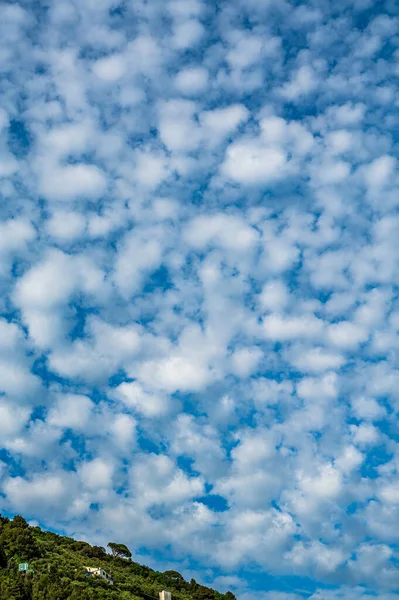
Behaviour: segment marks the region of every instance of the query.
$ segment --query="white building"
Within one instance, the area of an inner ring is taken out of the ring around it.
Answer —
[[[159,600],[171,600],[172,598],[171,592],[164,590],[159,593]]]
[[[91,575],[96,576],[98,576],[102,578],[112,585],[114,584],[112,577],[105,571],[102,568],[98,567],[85,567],[86,571]],[[167,599],[165,598],[165,600],[169,600]]]

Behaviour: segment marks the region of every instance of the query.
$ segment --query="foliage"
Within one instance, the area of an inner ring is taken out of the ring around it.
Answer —
[[[114,557],[131,558],[132,555],[130,551],[127,547],[126,545],[118,543],[111,542],[107,544],[109,545],[108,546],[111,550]]]
[[[184,579],[181,574],[176,571],[172,570],[167,570],[169,571],[164,572],[164,576],[167,582],[168,587],[174,586],[177,589],[181,589],[181,588],[185,582]]]
[[[3,546],[0,546],[0,569],[7,568],[8,561],[7,560],[7,556]]]
[[[11,522],[10,525],[11,528],[24,529],[28,529],[29,527],[28,523],[27,522],[22,516],[18,515],[17,514]]]
[[[42,530],[38,527],[30,527],[23,517],[16,516],[12,521],[0,515],[0,600],[158,600],[159,593],[163,588],[172,592],[172,600],[235,600],[235,596],[230,592],[223,594],[199,584],[193,578],[189,583],[176,571],[158,572],[132,561],[130,550],[123,544],[111,542],[108,545],[114,555],[107,554],[104,548]],[[115,585],[111,585],[99,577],[87,576],[86,571],[87,566],[100,567],[113,577]],[[18,573],[18,564],[22,562],[28,562],[31,572],[24,574]]]

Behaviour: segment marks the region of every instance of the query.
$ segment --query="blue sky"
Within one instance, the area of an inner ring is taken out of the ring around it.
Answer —
[[[230,589],[242,600],[393,600],[399,597],[399,437],[398,170],[399,5],[394,1],[178,0],[61,0],[8,2],[0,5],[0,307],[0,510],[6,514],[22,513],[33,523],[96,543],[125,542],[139,561],[160,569],[172,568],[223,591]]]

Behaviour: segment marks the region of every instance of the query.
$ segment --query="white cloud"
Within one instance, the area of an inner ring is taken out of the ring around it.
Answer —
[[[264,317],[262,325],[265,337],[272,340],[279,341],[291,340],[298,338],[310,338],[319,337],[323,330],[324,322],[313,315],[294,316],[285,318],[277,314],[272,314]]]
[[[29,367],[24,360],[16,360],[5,358],[0,361],[0,393],[7,394],[12,397],[19,397],[28,402],[32,402],[32,395],[39,391],[40,387],[40,382],[39,378],[30,372]]]
[[[194,459],[194,469],[208,479],[219,475],[224,470],[226,454],[221,445],[216,428],[208,424],[203,424],[195,419],[192,415],[182,413],[177,416],[173,429],[173,434],[171,440],[171,448],[175,456],[181,455]]]
[[[358,469],[363,462],[364,458],[364,455],[352,445],[345,447],[342,452],[340,456],[336,459],[336,465],[344,474],[349,475],[353,471]]]
[[[231,359],[233,366],[233,372],[241,377],[245,377],[249,375],[256,370],[263,356],[262,351],[258,348],[240,348],[236,349],[232,355]]]
[[[146,392],[138,382],[126,383],[128,382],[123,382],[112,391],[112,396],[120,400],[128,407],[148,417],[154,417],[164,415],[169,409],[169,404],[167,398],[150,392]]]
[[[22,307],[26,306],[30,308],[49,308],[67,300],[74,289],[76,285],[76,272],[74,262],[70,256],[58,251],[52,251],[44,260],[41,264],[37,264],[27,271],[18,282],[16,289],[16,302]]]
[[[294,121],[288,122],[282,118],[272,115],[260,119],[260,135],[256,137],[244,136],[232,142],[227,148],[225,158],[221,168],[223,174],[234,181],[248,185],[266,184],[280,179],[284,176],[289,176],[296,167],[295,161],[310,151],[313,144],[313,138],[309,131],[301,124]]]
[[[346,152],[350,150],[352,146],[353,142],[351,132],[344,130],[336,130],[329,133],[326,140],[327,147],[331,154],[338,155]]]
[[[392,483],[382,487],[379,491],[379,496],[381,500],[389,504],[399,504],[399,485],[396,483]]]
[[[350,428],[353,438],[354,442],[361,446],[374,445],[379,441],[380,437],[379,430],[372,425],[368,423],[361,423],[358,425],[351,425]]]
[[[208,73],[206,69],[197,67],[192,68],[184,69],[177,74],[175,81],[175,85],[177,90],[184,95],[189,96],[194,96],[205,91],[208,85]]]
[[[25,251],[28,244],[36,238],[36,231],[29,220],[21,218],[14,218],[3,221],[0,225],[0,252],[2,256],[3,266],[1,269],[3,271],[4,267],[7,262],[7,256],[14,253],[18,254]]]
[[[339,548],[331,548],[321,543],[316,542],[306,545],[299,541],[294,547],[290,553],[289,558],[296,567],[307,567],[309,563],[314,565],[323,572],[333,572],[341,564],[345,561],[346,557],[344,552]]]
[[[46,167],[42,174],[41,183],[41,193],[50,200],[61,201],[73,200],[77,198],[99,200],[106,190],[107,180],[102,170],[98,166],[87,164],[79,164],[75,165],[67,165],[63,166],[53,165]]]
[[[97,490],[102,488],[106,489],[110,487],[114,471],[114,467],[112,463],[100,458],[96,458],[92,460],[81,464],[78,472],[84,486],[92,490]]]
[[[307,399],[315,399],[324,397],[333,398],[337,396],[337,376],[334,372],[323,375],[320,379],[312,378],[304,378],[298,383],[297,388],[298,395]]]
[[[282,149],[265,146],[255,139],[243,139],[233,143],[228,147],[225,160],[222,166],[222,172],[229,178],[240,183],[252,185],[254,184],[267,183],[283,177],[288,159],[287,155]]]
[[[185,100],[175,99],[161,105],[160,110],[160,120],[159,129],[161,138],[168,150],[177,152],[194,150],[200,144],[200,132],[197,124],[193,117],[196,109],[195,103]]]
[[[126,234],[124,238],[120,242],[120,248],[115,265],[114,280],[122,295],[128,296],[134,291],[138,289],[146,273],[153,271],[161,263],[162,249],[162,245],[158,237],[150,229],[148,232],[140,230],[137,235],[135,229]]]
[[[139,461],[132,468],[130,474],[130,481],[137,504],[149,507],[155,505],[164,505],[167,507],[179,504],[194,497],[202,495],[203,491],[203,481],[197,477],[189,477],[174,465],[172,460],[165,455],[150,455],[146,456],[141,456]]]
[[[329,325],[327,332],[327,337],[335,346],[346,349],[355,347],[366,340],[368,336],[366,330],[355,324],[343,321],[338,323]]]
[[[396,163],[396,159],[392,156],[386,155],[377,158],[368,165],[364,172],[365,182],[371,189],[380,187],[388,182],[395,169]]]
[[[0,430],[3,441],[4,440],[19,433],[21,431],[28,421],[30,416],[31,410],[25,407],[14,406],[11,402],[3,401],[0,402]]]
[[[330,352],[320,347],[317,347],[306,350],[298,347],[297,351],[294,350],[291,360],[292,364],[301,371],[305,373],[307,372],[314,373],[322,372],[328,370],[339,369],[344,363],[344,358],[339,354]]]
[[[233,39],[235,43],[232,49],[227,52],[226,59],[233,68],[242,69],[250,66],[261,58],[261,53],[263,44],[261,39],[254,36],[238,36],[238,40],[234,40],[235,35]]]
[[[304,493],[316,498],[327,499],[327,500],[336,498],[341,491],[342,484],[341,475],[337,469],[330,465],[326,464],[321,466],[315,476],[312,476],[299,474],[299,486]]]
[[[358,419],[377,420],[384,417],[386,415],[386,411],[374,398],[370,398],[361,396],[354,398],[351,402],[353,411],[355,415]]]
[[[213,378],[212,370],[205,364],[195,358],[190,358],[177,354],[171,354],[171,355],[156,362],[143,363],[139,371],[140,378],[148,385],[170,393],[181,391],[183,392],[200,390],[210,383]]]
[[[203,25],[197,19],[188,19],[175,25],[172,38],[172,46],[178,50],[184,50],[188,48],[193,47],[199,43],[205,32]]]
[[[155,188],[168,177],[168,161],[162,154],[156,153],[152,153],[149,151],[140,151],[135,154],[136,164],[136,168],[134,174],[135,181],[145,187],[151,189]]]
[[[196,248],[202,248],[213,242],[218,245],[231,250],[246,251],[254,245],[258,236],[256,230],[250,227],[238,217],[231,215],[216,214],[204,217],[197,217],[188,224],[186,231],[185,236],[189,244]]]
[[[4,491],[8,500],[17,511],[26,512],[29,510],[33,510],[41,517],[54,512],[60,514],[60,510],[67,510],[73,490],[71,489],[72,477],[62,478],[60,473],[46,473],[36,476],[28,481],[21,477],[9,478],[4,483]]]
[[[124,450],[131,451],[136,441],[136,428],[137,422],[129,414],[120,413],[115,416],[109,428],[111,435],[116,446]]]
[[[63,428],[70,428],[79,431],[85,431],[93,410],[94,406],[91,400],[84,396],[69,394],[58,396],[56,403],[52,405],[47,416],[47,422],[53,426]]]
[[[243,104],[233,104],[223,108],[216,108],[212,110],[204,111],[199,116],[201,124],[205,129],[205,138],[207,142],[213,145],[223,141],[225,137],[234,133],[237,127],[246,121],[249,116],[249,112]]]
[[[100,79],[108,83],[114,83],[120,79],[124,74],[126,69],[126,65],[123,56],[117,55],[112,55],[100,59],[95,62],[93,66],[93,71],[96,76]]]
[[[59,241],[72,241],[81,237],[84,232],[86,224],[85,219],[80,213],[63,211],[56,211],[47,222],[46,227],[50,235]]]
[[[272,312],[283,312],[289,300],[289,294],[287,289],[283,282],[279,280],[271,281],[265,284],[260,295],[259,300],[262,308]]]
[[[282,88],[280,93],[284,97],[292,101],[296,100],[302,96],[310,93],[317,87],[317,77],[312,67],[308,65],[302,65],[295,73],[292,77],[291,81],[286,83]]]

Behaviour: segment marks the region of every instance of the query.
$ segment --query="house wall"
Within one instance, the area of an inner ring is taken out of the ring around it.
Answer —
[[[86,571],[90,573],[92,575],[98,576],[109,582],[109,583],[113,585],[113,580],[111,576],[106,572],[102,569],[98,567],[97,568],[93,567],[85,567]]]
[[[170,592],[166,590],[164,590],[159,593],[159,599],[162,600],[171,600],[172,596]]]

